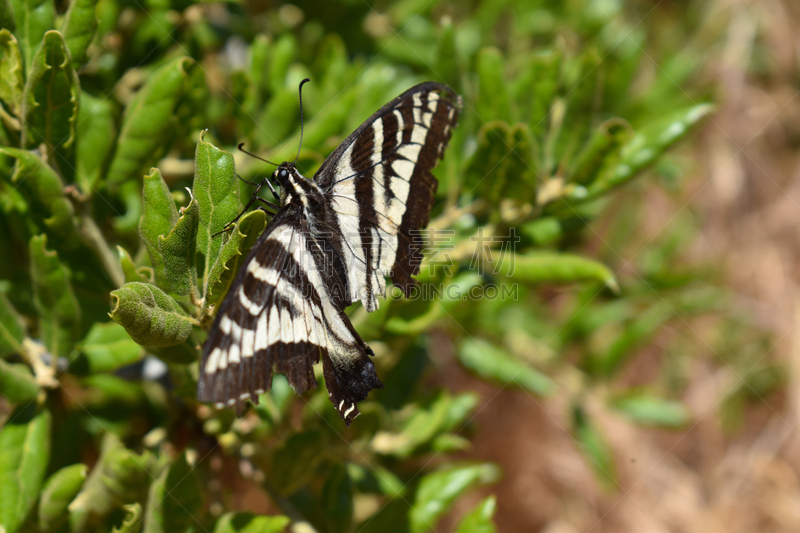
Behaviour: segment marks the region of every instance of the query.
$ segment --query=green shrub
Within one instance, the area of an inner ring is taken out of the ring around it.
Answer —
[[[582,403],[588,389],[611,381],[632,355],[675,316],[717,308],[721,295],[670,262],[681,236],[648,246],[645,277],[621,285],[605,257],[590,257],[583,250],[591,221],[601,214],[615,221],[607,252],[630,232],[636,209],[612,203],[615,191],[661,160],[660,174],[668,185],[680,168],[659,158],[712,110],[680,89],[702,60],[683,51],[667,52],[656,78],[644,86],[638,76],[651,60],[644,51],[649,30],[632,23],[615,2],[483,2],[464,15],[448,2],[397,2],[375,11],[364,2],[316,2],[255,13],[240,5],[163,1],[73,0],[63,14],[51,0],[6,0],[0,8],[0,258],[0,383],[5,421],[0,438],[0,522],[6,531],[283,531],[289,522],[309,522],[317,531],[428,531],[465,490],[497,480],[501,474],[492,463],[456,462],[450,455],[467,447],[478,395],[426,388],[431,330],[443,332],[460,364],[483,380],[545,396],[568,386],[553,376],[580,375],[578,390],[569,389],[574,437],[602,482],[614,487],[614,467],[608,447]],[[437,174],[440,184],[431,223],[446,239],[433,240],[420,278],[424,287],[443,291],[436,299],[385,301],[373,315],[356,306],[350,312],[355,327],[373,347],[384,388],[360,405],[363,415],[346,429],[327,400],[324,387],[298,398],[282,377],[243,419],[196,403],[197,357],[215,309],[247,250],[267,222],[260,210],[246,215],[230,235],[211,237],[238,214],[252,190],[235,177],[252,180],[272,170],[255,160],[232,155],[239,141],[273,161],[291,158],[299,139],[297,85],[305,77],[306,130],[297,167],[309,177],[342,139],[380,106],[419,80],[445,81],[464,98],[463,116]],[[621,390],[608,404],[641,424],[680,428],[689,416],[665,388]],[[265,516],[231,512],[242,477],[268,495],[277,510]],[[488,498],[462,519],[458,532],[493,531],[494,498]],[[148,353],[166,363],[169,381],[126,378]],[[556,311],[549,305],[544,287],[564,286],[571,298]],[[474,301],[459,298],[470,289],[500,293]]]

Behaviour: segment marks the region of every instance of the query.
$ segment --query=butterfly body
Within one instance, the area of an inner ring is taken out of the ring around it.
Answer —
[[[378,308],[377,296],[385,296],[387,276],[408,295],[422,259],[412,234],[428,223],[437,183],[430,171],[441,157],[458,116],[459,98],[446,86],[430,82],[413,87],[379,110],[355,131],[328,157],[312,181],[302,176],[291,162],[281,164],[271,177],[280,184],[280,208],[252,248],[219,309],[205,346],[198,385],[198,399],[218,405],[241,407],[269,389],[273,372],[284,373],[298,394],[317,386],[312,367],[322,358],[324,379],[332,402],[347,426],[359,413],[356,403],[365,399],[370,390],[383,387],[370,358],[374,354],[353,327],[343,309],[359,300],[369,312]]]

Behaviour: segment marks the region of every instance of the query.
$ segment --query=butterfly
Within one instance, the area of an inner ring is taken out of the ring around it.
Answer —
[[[386,296],[386,277],[408,297],[419,271],[421,243],[412,236],[428,223],[438,182],[429,171],[441,160],[459,115],[462,100],[449,86],[427,81],[409,89],[379,109],[340,144],[310,181],[299,173],[294,162],[283,162],[270,177],[281,186],[279,197],[269,179],[264,180],[280,201],[279,206],[255,197],[277,211],[246,257],[219,309],[204,346],[197,391],[199,401],[214,403],[217,408],[234,407],[240,412],[247,401],[258,403],[258,395],[270,390],[273,372],[284,374],[298,394],[317,386],[312,366],[322,360],[324,378],[330,400],[347,426],[360,413],[357,405],[373,389],[384,387],[371,360],[374,353],[353,327],[344,309],[359,300],[369,313],[378,308],[377,296]],[[300,92],[302,118],[302,82]]]

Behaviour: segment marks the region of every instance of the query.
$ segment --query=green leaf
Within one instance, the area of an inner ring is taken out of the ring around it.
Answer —
[[[123,326],[129,335],[138,343],[145,346],[172,346],[182,343],[190,335],[194,321],[173,298],[154,285],[138,282],[128,283],[111,293],[113,309],[110,315],[113,320]]]
[[[154,281],[153,276],[153,270],[149,267],[137,267],[127,250],[118,245],[117,246],[117,251],[123,273],[124,273],[126,282],[140,282],[151,283]]]
[[[179,217],[174,200],[158,169],[152,168],[150,174],[144,176],[143,193],[143,212],[139,224],[139,233],[150,257],[153,267],[156,284],[169,288],[164,260],[159,244],[159,237],[168,234],[177,222]]]
[[[195,516],[200,513],[202,504],[199,480],[193,466],[188,463],[185,451],[161,473],[157,479],[153,481],[149,489],[144,526],[144,533],[165,533],[193,531],[198,524]]]
[[[287,516],[270,516],[256,515],[252,513],[242,512],[238,513],[229,513],[223,514],[217,522],[212,533],[282,533],[291,521]]]
[[[703,118],[710,114],[714,110],[714,106],[710,104],[698,104],[672,113],[667,117],[656,121],[640,129],[620,150],[619,159],[612,162],[605,167],[596,181],[578,196],[574,196],[574,200],[585,201],[599,197],[613,188],[621,185],[631,180],[643,169],[651,164],[669,148],[682,138]]]
[[[473,272],[463,272],[454,277],[447,278],[439,293],[440,298],[432,298],[426,312],[409,319],[399,316],[389,318],[385,324],[386,330],[396,334],[413,336],[418,335],[429,329],[437,321],[450,313],[451,309],[463,301],[471,289],[483,283],[483,277]],[[432,293],[436,286],[428,285]],[[426,271],[422,271],[422,275],[426,275]]]
[[[341,463],[337,463],[332,466],[330,474],[324,484],[320,501],[320,508],[326,527],[326,531],[349,531],[353,516],[353,491],[352,482],[348,474],[347,468]]]
[[[619,289],[617,282],[611,270],[603,264],[593,260],[573,254],[544,251],[530,252],[522,254],[500,251],[493,251],[492,256],[495,273],[516,280],[527,283],[541,283],[545,282],[566,283],[571,283],[583,281],[600,281],[616,293]]]
[[[8,29],[2,28],[0,32],[0,99],[5,105],[6,110],[15,118],[20,119],[22,112],[22,95],[24,87],[23,67],[22,58],[17,40]],[[14,129],[19,130],[21,126],[17,119]]]
[[[195,159],[195,175],[191,193],[199,205],[199,227],[197,237],[197,251],[205,257],[206,272],[202,295],[206,296],[210,287],[217,280],[211,280],[208,275],[219,256],[223,241],[220,236],[212,237],[215,233],[219,232],[241,212],[238,182],[236,175],[233,156],[229,153],[203,141],[202,134],[196,148]]]
[[[69,505],[70,512],[81,514],[84,521],[91,515],[103,517],[127,503],[143,501],[148,486],[151,480],[150,469],[154,467],[154,457],[148,452],[137,454],[125,448],[115,436],[106,433],[102,442],[100,458],[91,471],[79,494]],[[73,530],[82,530],[78,526]]]
[[[70,362],[70,370],[80,374],[86,374],[102,372],[111,372],[123,366],[134,363],[142,358],[144,354],[142,347],[132,340],[124,328],[115,322],[95,323],[85,337],[76,347],[80,354]]]
[[[615,468],[612,453],[600,432],[591,422],[585,412],[579,405],[573,408],[573,430],[576,443],[589,460],[589,464],[596,476],[606,488],[611,489],[616,486]]]
[[[583,149],[575,159],[567,173],[570,181],[584,185],[592,183],[597,177],[605,161],[619,148],[629,135],[630,130],[624,126],[625,122],[618,119],[611,119],[602,124],[591,136]]]
[[[512,126],[501,120],[492,120],[482,125],[478,131],[478,146],[467,167],[464,185],[467,192],[475,194],[492,203],[496,203],[503,198],[510,198],[522,202],[531,202],[536,196],[537,182],[528,126],[523,123],[517,123]]]
[[[70,282],[70,272],[60,263],[57,252],[46,250],[46,237],[42,235],[31,238],[29,249],[31,264],[31,273],[34,295],[34,304],[39,314],[39,326],[41,337],[49,353],[54,357],[67,355],[71,352],[79,333],[81,309]]]
[[[404,458],[409,456],[416,450],[425,445],[432,445],[436,438],[441,434],[452,429],[463,421],[473,410],[478,400],[473,394],[465,394],[454,397],[446,392],[442,392],[428,400],[426,404],[418,406],[405,421],[400,431],[396,433],[390,433],[386,431],[377,431],[371,443],[372,449],[378,453]]]
[[[286,84],[289,67],[299,51],[296,39],[292,33],[288,32],[282,35],[274,44],[272,47],[269,65],[269,75],[268,79],[270,83],[272,93],[278,93],[282,87]]]
[[[86,51],[94,36],[98,23],[95,10],[98,0],[72,0],[61,26],[62,31],[74,65],[78,68],[86,62]]]
[[[23,350],[22,345],[25,335],[25,330],[21,318],[11,303],[4,294],[0,291],[0,356],[12,353],[22,353]]]
[[[496,497],[492,495],[478,503],[471,511],[462,518],[457,527],[455,533],[496,533],[497,529],[492,519],[496,509]]]
[[[293,434],[275,452],[272,459],[272,472],[271,481],[275,487],[281,494],[290,495],[309,482],[324,458],[326,446],[322,433],[317,430],[310,430]]]
[[[34,219],[50,232],[62,238],[67,238],[72,234],[75,227],[74,210],[72,204],[64,194],[64,186],[59,176],[49,165],[33,152],[7,147],[0,147],[0,153],[15,158],[16,162],[12,176],[12,183],[24,193],[29,205],[33,206]]]
[[[492,483],[499,479],[500,471],[495,465],[488,463],[482,463],[463,466],[452,466],[442,470],[425,475],[420,482],[413,505],[409,512],[410,528],[411,533],[421,533],[434,529],[439,517],[449,510],[451,506],[460,495],[475,485]]]
[[[611,404],[619,411],[635,422],[643,425],[675,428],[686,425],[691,419],[687,409],[682,403],[661,398],[645,393],[634,392],[614,399]]]
[[[524,364],[501,349],[483,340],[465,339],[458,353],[459,361],[468,369],[474,372],[483,378],[505,385],[512,384],[526,389],[538,395],[547,396],[553,392],[555,385],[549,377]]]
[[[216,260],[209,270],[205,282],[208,292],[206,299],[206,305],[211,305],[221,301],[227,293],[242,263],[250,249],[264,230],[266,226],[266,214],[259,209],[248,213],[239,220],[233,230],[228,233],[223,234],[224,243],[220,250]]]
[[[26,68],[26,72],[30,72],[32,58],[39,47],[46,32],[54,27],[55,3],[51,0],[11,0],[9,4],[13,7],[16,26],[15,32]]]
[[[189,71],[194,62],[190,57],[178,57],[160,68],[148,77],[145,84],[127,106],[123,117],[114,155],[107,174],[109,183],[119,183],[138,177],[149,166],[156,162],[167,147],[171,145],[171,139],[177,118],[175,113],[176,109],[183,99]]]
[[[11,413],[7,421],[0,432],[0,505],[0,522],[8,533],[16,532],[36,502],[45,474],[50,454],[51,415],[49,411],[40,408],[34,403],[30,402]]]
[[[80,83],[72,64],[63,37],[60,32],[52,30],[47,32],[41,45],[34,56],[25,84],[23,98],[23,118],[22,136],[26,147],[35,147],[42,143],[46,144],[48,151],[58,152],[59,167],[64,175],[71,176],[74,170],[73,158],[76,126],[80,96]]]
[[[16,23],[11,2],[11,0],[1,0],[3,4],[0,4],[0,27],[7,28],[12,32],[16,31]]]
[[[136,502],[122,506],[122,509],[127,513],[121,525],[112,529],[112,533],[139,533],[142,528],[142,507],[140,503]]]
[[[199,218],[199,206],[196,198],[192,198],[188,206],[180,210],[178,221],[168,234],[157,238],[158,248],[164,263],[164,287],[175,294],[180,295],[196,294],[197,282],[197,271],[195,266],[197,237]]]
[[[45,483],[40,496],[38,508],[38,528],[44,532],[52,532],[58,530],[66,521],[68,517],[68,506],[80,491],[86,479],[87,473],[87,467],[83,464],[76,464],[62,468],[50,476]]]
[[[504,72],[505,66],[505,61],[501,52],[496,47],[487,47],[480,50],[477,57],[477,64],[476,68],[479,80],[479,97],[476,104],[477,112],[480,122],[489,122],[493,120],[502,120],[510,123],[512,117],[507,83]]]
[[[36,397],[40,390],[40,388],[28,367],[22,364],[11,364],[0,358],[0,395],[4,396],[9,402],[16,403],[26,402]]]
[[[76,157],[76,179],[85,194],[92,194],[108,163],[116,136],[113,106],[109,99],[96,98],[85,92],[81,93],[77,130]]]
[[[642,346],[659,331],[664,324],[676,314],[673,307],[663,300],[654,302],[648,309],[636,316],[625,328],[622,334],[617,337],[604,353],[591,356],[588,362],[588,370],[598,375],[609,376],[622,367],[623,362],[634,353],[636,348]]]

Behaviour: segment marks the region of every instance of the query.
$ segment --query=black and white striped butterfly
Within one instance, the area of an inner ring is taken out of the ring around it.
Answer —
[[[281,163],[271,177],[280,184],[280,207],[246,258],[218,312],[204,348],[198,387],[198,400],[241,409],[247,400],[258,403],[258,395],[270,389],[273,372],[283,373],[298,394],[317,386],[312,366],[322,358],[324,377],[331,400],[347,426],[359,413],[356,403],[365,399],[370,390],[383,387],[369,356],[375,355],[354,328],[343,310],[359,299],[369,313],[378,308],[377,295],[386,296],[386,276],[408,296],[421,263],[420,244],[413,239],[414,232],[427,225],[438,181],[429,173],[442,156],[458,117],[460,98],[446,85],[429,82],[414,86],[381,108],[360,126],[327,159],[311,181],[301,176],[292,162]]]

